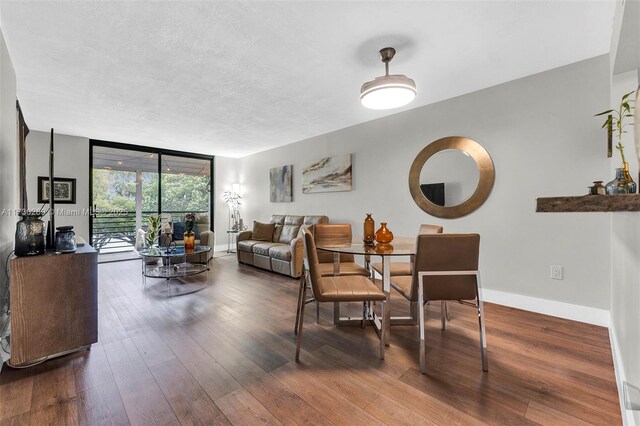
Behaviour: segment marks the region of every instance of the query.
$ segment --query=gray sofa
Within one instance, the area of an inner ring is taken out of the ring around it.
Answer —
[[[301,276],[304,246],[300,231],[304,227],[319,224],[325,224],[329,221],[327,216],[310,216],[272,215],[270,222],[276,224],[276,228],[270,241],[258,241],[252,239],[252,231],[243,231],[237,234],[237,256],[239,263],[250,265],[296,278]]]

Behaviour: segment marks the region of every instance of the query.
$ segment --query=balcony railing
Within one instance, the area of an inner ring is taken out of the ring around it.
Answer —
[[[92,246],[99,252],[103,249],[108,248],[110,252],[114,252],[131,250],[135,246],[136,232],[136,211],[125,211],[116,213],[95,213],[93,216]],[[164,211],[163,214],[170,214],[175,222],[179,218],[183,218],[186,213],[206,214],[208,211],[191,211]],[[146,230],[149,216],[159,214],[155,211],[142,211],[142,228]]]

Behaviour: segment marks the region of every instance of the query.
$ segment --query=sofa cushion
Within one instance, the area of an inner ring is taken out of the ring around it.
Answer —
[[[279,242],[281,235],[283,227],[283,225],[279,224],[276,223],[272,240],[274,242]]]
[[[272,215],[271,218],[270,222],[273,223],[283,225],[285,222],[285,215]]]
[[[251,253],[253,252],[253,246],[261,241],[251,240],[242,240],[237,243],[237,247],[238,251],[243,251]]]
[[[282,244],[276,245],[269,248],[269,257],[281,260],[290,261],[291,259],[291,250],[289,245]]]
[[[307,230],[313,235],[314,233],[314,227],[311,225],[301,225],[298,232],[297,237],[300,238],[304,238],[304,231]]]
[[[253,248],[253,253],[256,254],[264,256],[269,256],[269,250],[274,246],[282,245],[278,243],[268,242],[258,242],[257,244],[253,245],[252,250]]]
[[[304,216],[303,221],[304,224],[306,225],[321,224],[325,224],[329,222],[328,217],[323,215],[315,215],[311,216]]]
[[[279,242],[287,244],[290,243],[292,239],[296,238],[298,234],[300,227],[300,225],[283,225],[282,231],[280,237]]]
[[[174,222],[173,227],[173,240],[175,241],[179,241],[184,239],[185,226],[185,222]]]
[[[268,242],[272,241],[273,236],[275,227],[274,223],[267,224],[254,221],[252,233],[252,240],[261,241],[268,241]]]
[[[304,216],[288,215],[287,215],[284,220],[284,225],[296,225],[298,226],[303,224],[304,220]]]
[[[199,214],[197,218],[196,224],[194,232],[199,233],[197,234],[210,230],[210,226],[209,215],[207,214]]]

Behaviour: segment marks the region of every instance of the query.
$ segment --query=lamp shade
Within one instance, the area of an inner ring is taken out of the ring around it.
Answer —
[[[379,110],[398,108],[408,104],[415,98],[417,92],[415,82],[404,75],[384,75],[362,85],[360,99],[363,106],[367,108]]]

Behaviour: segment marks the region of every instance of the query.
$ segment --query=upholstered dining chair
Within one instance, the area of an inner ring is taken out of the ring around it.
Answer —
[[[306,256],[304,260],[303,273],[308,278],[300,281],[300,286],[298,298],[298,314],[296,348],[295,360],[298,361],[301,347],[305,303],[307,288],[305,281],[309,282],[316,300],[321,303],[327,302],[331,303],[340,302],[367,302],[376,301],[381,303],[382,316],[386,308],[386,296],[368,277],[361,275],[330,276],[324,277],[320,274],[318,256],[313,236],[307,228],[304,232],[304,245]],[[380,359],[384,359],[384,342],[382,329],[379,335],[379,353]]]
[[[352,243],[352,229],[351,224],[318,224],[313,226],[313,233],[314,241],[317,246],[328,245],[338,245],[342,244],[349,245]],[[368,276],[370,275],[368,270],[354,261],[354,255],[340,254],[339,271],[338,275],[359,275]],[[326,252],[318,251],[319,269],[322,276],[334,276],[334,257],[333,253]]]
[[[484,310],[481,295],[480,274],[478,269],[480,236],[476,234],[433,234],[429,235],[418,235],[416,243],[416,252],[412,277],[403,276],[391,277],[391,284],[408,300],[418,302],[419,314],[420,360],[421,372],[426,373],[425,316],[425,306],[428,301],[457,301],[462,304],[475,307],[478,313],[482,367],[482,371],[488,371],[488,366],[484,320]],[[444,309],[441,313],[442,330],[445,328]]]
[[[411,276],[413,269],[413,257],[407,262],[390,262],[390,277],[399,276]],[[441,234],[443,231],[443,227],[438,225],[428,224],[421,224],[418,235],[437,234]],[[382,276],[383,270],[381,262],[371,263],[372,270],[372,274],[374,277],[376,272]],[[417,302],[412,302],[410,305],[410,317],[417,320]],[[448,308],[446,302],[442,302],[441,307],[444,314],[443,318],[449,320]]]
[[[390,274],[393,278],[393,276],[411,276],[413,267],[412,266],[412,261],[408,262],[390,262]],[[443,227],[438,225],[426,224],[420,224],[419,235],[432,234],[443,233]],[[370,264],[374,271],[381,275],[382,275],[382,263],[380,262]]]
[[[354,261],[354,255],[340,254],[339,271],[336,275],[334,268],[334,254],[329,252],[318,251],[318,269],[322,277],[338,275],[340,276],[359,275],[368,277],[370,274],[368,270]],[[310,228],[316,245],[338,245],[342,244],[349,245],[352,241],[352,229],[350,224],[315,224]],[[320,313],[319,304],[312,294],[312,297],[305,300],[305,304],[316,302],[316,322],[320,323]],[[297,326],[299,319],[299,315],[297,314],[294,327],[294,333],[297,333]],[[300,278],[301,282],[305,282],[307,286],[309,285],[303,273]]]

